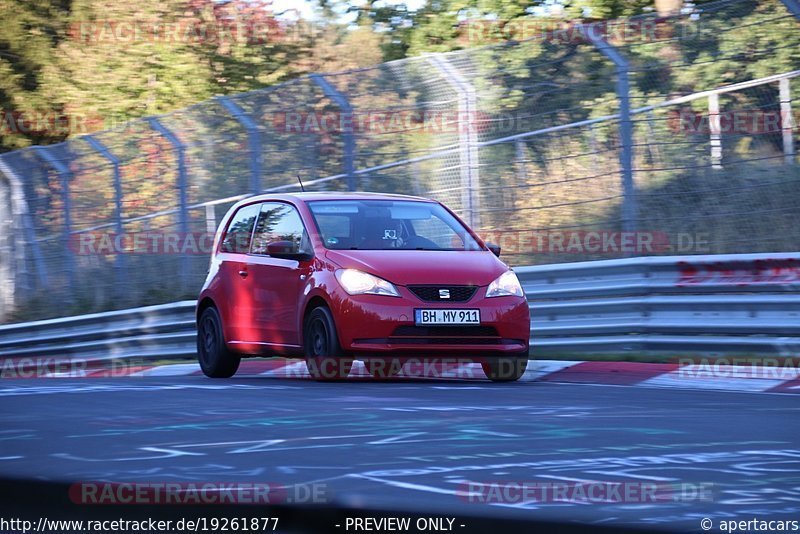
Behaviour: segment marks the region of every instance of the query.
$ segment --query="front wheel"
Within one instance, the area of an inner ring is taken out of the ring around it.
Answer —
[[[215,308],[209,307],[202,313],[198,325],[197,347],[199,364],[204,374],[212,378],[228,378],[234,375],[238,369],[241,357],[229,350],[225,344],[220,316]]]
[[[507,357],[500,357],[488,359],[482,363],[482,367],[485,374],[490,380],[497,382],[510,382],[519,380],[525,372],[528,362],[528,358],[526,354],[525,356]]]
[[[342,353],[331,312],[326,307],[318,307],[311,311],[305,322],[304,333],[304,346],[307,370],[314,380],[339,380],[347,378],[354,362],[351,358],[345,358]]]

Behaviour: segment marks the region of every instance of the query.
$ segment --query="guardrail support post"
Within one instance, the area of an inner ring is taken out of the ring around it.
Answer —
[[[791,99],[790,78],[784,78],[779,81],[780,104],[783,145],[785,161],[788,164],[793,164],[795,160],[794,131],[794,117],[792,113]]]
[[[249,189],[252,194],[258,194],[261,190],[261,173],[262,163],[261,134],[257,123],[236,103],[228,97],[222,96],[216,98],[247,131],[248,139],[250,178]]]
[[[617,77],[616,90],[619,103],[619,133],[621,144],[621,149],[619,156],[622,178],[623,193],[622,220],[623,232],[635,232],[638,225],[638,210],[635,185],[633,175],[633,133],[630,110],[629,63],[618,50],[611,45],[592,28],[587,28],[586,34],[589,40],[598,50],[602,54],[614,63]]]
[[[123,221],[123,196],[120,165],[120,160],[109,151],[107,147],[92,135],[88,135],[84,137],[90,145],[112,164],[114,179],[113,179],[115,195],[115,229],[118,239],[124,234]],[[116,284],[114,289],[114,293],[118,298],[126,293],[122,291],[123,285],[127,279],[125,260],[125,256],[122,250],[117,250],[115,256]]]
[[[177,156],[179,201],[178,222],[180,231],[185,239],[189,232],[187,189],[187,183],[188,183],[185,160],[185,154],[186,146],[166,127],[156,117],[148,118],[151,128],[160,134],[172,144],[176,151]],[[189,272],[189,259],[186,253],[181,254],[181,266],[182,276],[179,277],[182,291],[186,289],[186,278]]]
[[[459,151],[462,194],[462,203],[468,224],[475,229],[479,229],[481,225],[480,215],[481,209],[479,167],[478,138],[476,129],[477,109],[477,94],[471,83],[451,64],[439,54],[431,54],[426,57],[432,65],[436,67],[450,85],[459,94],[458,107]]]
[[[72,210],[70,190],[70,182],[73,177],[71,170],[62,162],[53,156],[46,147],[36,146],[34,148],[37,154],[59,174],[61,187],[61,192],[63,215],[63,250],[68,279],[71,290],[75,290],[76,286],[75,271],[75,263],[70,243],[72,232]]]
[[[325,95],[337,105],[348,120],[339,122],[345,124],[351,124],[350,128],[344,128],[341,135],[344,147],[344,173],[346,176],[348,190],[352,191],[356,190],[355,160],[355,141],[353,121],[353,109],[347,98],[343,94],[337,90],[320,74],[311,74],[309,78],[321,88]]]

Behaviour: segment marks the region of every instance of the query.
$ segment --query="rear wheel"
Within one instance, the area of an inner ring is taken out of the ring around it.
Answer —
[[[496,382],[507,382],[516,381],[523,376],[527,367],[528,358],[527,353],[525,356],[505,357],[500,357],[488,359],[481,364],[484,372],[489,379]]]
[[[342,353],[331,312],[326,307],[316,307],[307,317],[304,327],[304,346],[307,369],[312,378],[316,380],[339,380],[347,378],[353,363],[353,359],[344,357]]]
[[[209,307],[202,313],[198,325],[197,347],[199,363],[204,374],[209,377],[216,378],[228,378],[234,375],[238,369],[241,357],[229,350],[225,344],[220,316],[215,308]]]
[[[372,360],[368,360],[364,362],[367,371],[376,379],[389,379],[398,375],[402,367],[402,363],[396,359],[376,359]]]

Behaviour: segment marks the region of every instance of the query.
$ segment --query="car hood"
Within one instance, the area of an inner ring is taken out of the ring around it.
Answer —
[[[328,250],[325,257],[343,268],[354,268],[378,276],[397,285],[424,284],[477,285],[485,287],[509,268],[489,251],[373,250]]]

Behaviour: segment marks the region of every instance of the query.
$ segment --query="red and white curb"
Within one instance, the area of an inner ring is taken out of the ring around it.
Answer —
[[[675,363],[600,362],[544,360],[531,360],[521,382],[541,382],[574,383],[710,390],[786,393],[800,393],[800,369],[793,367],[773,367],[718,365],[680,365]],[[74,371],[46,373],[39,376],[50,378],[69,377],[93,377],[102,378],[127,376],[164,377],[203,375],[196,362],[183,364],[126,366],[115,369],[79,369]],[[479,363],[435,364],[415,363],[405,365],[397,377],[401,379],[438,379],[487,381]],[[235,376],[239,378],[260,377],[310,379],[303,360],[268,359],[268,360],[244,360]],[[374,380],[361,362],[355,361],[350,375],[351,379]]]

